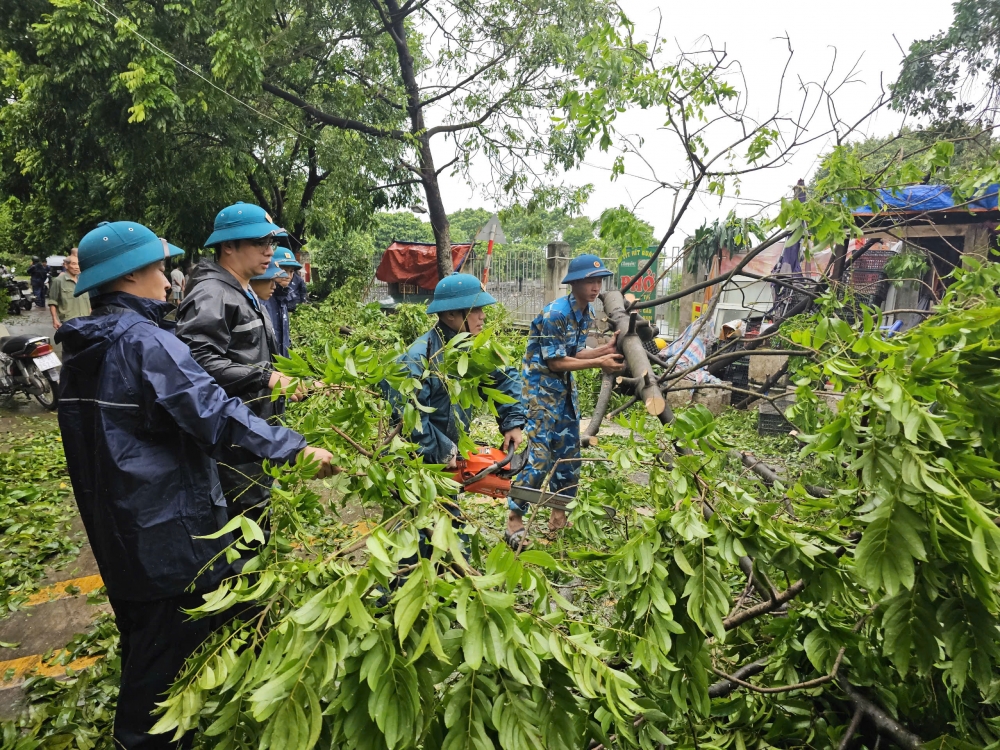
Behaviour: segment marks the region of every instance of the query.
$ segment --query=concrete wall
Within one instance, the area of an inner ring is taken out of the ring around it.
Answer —
[[[566,286],[560,282],[566,275],[571,257],[571,249],[568,243],[559,241],[547,244],[546,265],[544,275],[543,306],[566,294]]]

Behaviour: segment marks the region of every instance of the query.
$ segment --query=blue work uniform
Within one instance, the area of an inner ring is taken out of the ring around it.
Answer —
[[[289,313],[295,306],[290,304],[292,296],[291,287],[283,287],[276,284],[271,297],[263,303],[270,317],[274,334],[275,349],[273,353],[287,358],[290,347],[290,336]]]
[[[472,413],[451,402],[446,381],[435,374],[442,349],[457,333],[439,322],[436,327],[417,339],[397,361],[406,367],[413,377],[421,378],[426,369],[432,373],[425,379],[417,397],[419,404],[433,408],[434,412],[421,414],[422,425],[413,432],[409,439],[416,444],[426,463],[447,464],[452,457],[457,456],[460,424],[467,431],[471,423]],[[520,376],[515,368],[500,368],[493,375],[493,388],[515,399],[514,403],[496,404],[498,427],[501,433],[523,427],[528,419],[520,398],[522,388]],[[398,405],[398,393],[393,401]]]
[[[533,320],[523,361],[523,401],[528,407],[526,438],[528,445],[527,463],[517,477],[516,485],[539,489],[552,470],[548,491],[575,496],[580,472],[580,444],[578,394],[573,373],[554,373],[547,366],[547,360],[575,356],[586,347],[586,338],[595,316],[593,307],[589,303],[583,311],[577,310],[575,297],[571,294],[545,306],[540,315]],[[511,500],[508,504],[513,511],[523,512],[527,509]]]

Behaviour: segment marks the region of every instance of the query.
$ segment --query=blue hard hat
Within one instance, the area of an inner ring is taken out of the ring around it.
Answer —
[[[287,236],[287,232],[273,222],[269,214],[262,208],[256,205],[238,202],[221,210],[216,217],[213,232],[205,242],[205,247],[212,247],[226,241],[234,241],[248,239],[255,239],[271,236]]]
[[[272,258],[267,268],[264,273],[251,277],[252,280],[271,280],[280,277],[287,276],[286,272],[274,261],[277,254]]]
[[[613,276],[613,273],[606,268],[601,260],[598,256],[591,254],[583,254],[571,260],[568,268],[568,272],[561,283],[565,284],[574,281],[585,279],[600,278]]]
[[[438,282],[435,288],[433,299],[427,309],[427,313],[435,313],[458,310],[464,310],[496,304],[497,300],[487,292],[481,282],[476,277],[469,274],[453,274]]]
[[[275,251],[272,260],[282,267],[289,267],[302,268],[302,264],[297,261],[292,250],[285,247],[278,247]]]
[[[78,296],[153,263],[183,254],[184,250],[168,243],[142,224],[126,221],[112,222],[102,222],[82,238],[78,247],[78,259],[81,271],[77,282],[74,296]]]

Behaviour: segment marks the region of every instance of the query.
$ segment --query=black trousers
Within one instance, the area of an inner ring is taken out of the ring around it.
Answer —
[[[214,631],[236,615],[236,608],[214,616],[193,621],[180,609],[197,607],[204,602],[201,594],[185,594],[173,598],[144,602],[110,599],[121,636],[122,675],[114,727],[115,745],[131,750],[145,750],[189,747],[194,738],[192,733],[178,742],[171,741],[173,733],[154,735],[147,734],[157,719],[151,715],[156,703],[161,701],[186,660]]]

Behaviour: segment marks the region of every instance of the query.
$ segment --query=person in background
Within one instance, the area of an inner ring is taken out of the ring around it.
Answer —
[[[37,307],[42,308],[46,307],[45,300],[45,286],[48,280],[48,268],[39,256],[33,256],[32,261],[27,270],[34,297],[35,303]]]
[[[63,264],[63,272],[53,279],[49,287],[47,303],[51,314],[53,329],[58,330],[62,324],[74,318],[86,316],[91,314],[91,308],[89,295],[76,295],[77,282],[80,269],[77,255],[71,255],[65,257]]]
[[[272,296],[264,302],[269,315],[274,332],[276,348],[275,353],[283,357],[287,357],[291,345],[290,340],[290,333],[289,314],[296,306],[293,300],[294,294],[291,286],[301,265],[289,249],[282,247],[278,247],[272,260],[285,273],[275,277],[276,285]]]
[[[614,372],[624,369],[622,356],[617,353],[616,335],[607,343],[593,349],[586,349],[586,337],[596,315],[592,305],[600,293],[603,278],[613,275],[595,255],[585,254],[574,258],[562,283],[571,285],[571,293],[548,304],[531,324],[523,365],[523,402],[528,405],[527,441],[528,454],[525,466],[515,480],[515,484],[538,490],[549,476],[548,491],[575,496],[580,474],[580,446],[578,397],[573,371],[599,367]],[[521,550],[526,544],[523,516],[528,507],[509,499],[508,525],[505,539],[512,548]],[[553,508],[549,521],[549,535],[553,536],[568,523],[565,511]]]
[[[263,274],[252,277],[250,281],[250,286],[253,291],[261,301],[266,303],[272,296],[276,289],[276,281],[283,277],[287,278],[287,274],[276,264],[273,258],[267,269]]]
[[[177,308],[183,298],[186,285],[186,275],[180,263],[170,271],[171,293],[171,302]]]
[[[203,260],[192,273],[186,294],[177,312],[177,336],[191,348],[192,356],[229,395],[243,400],[258,417],[267,421],[275,416],[279,407],[272,397],[274,386],[292,400],[300,399],[306,390],[302,384],[291,390],[292,380],[274,371],[271,357],[277,352],[270,317],[250,286],[251,278],[265,273],[284,230],[273,223],[263,209],[253,204],[237,203],[223,209],[216,217],[214,229],[204,245],[215,249],[215,260]],[[219,475],[232,517],[246,513],[257,520],[265,512],[270,495],[271,478],[264,473],[259,460],[240,465],[220,464]]]
[[[303,267],[301,259],[301,251],[295,251],[292,256],[297,265],[295,271],[290,276],[288,309],[291,313],[300,305],[309,304],[308,291],[305,279],[300,272]]]
[[[170,286],[164,272],[164,260],[183,252],[140,224],[126,221],[100,224],[80,241],[80,272],[76,294],[93,293],[94,314],[65,321],[55,335],[64,350],[58,418],[73,492],[121,634],[121,680],[114,723],[114,745],[130,750],[178,747],[169,734],[148,735],[156,719],[150,715],[191,653],[217,628],[241,612],[234,610],[194,621],[182,611],[203,604],[203,594],[215,590],[224,578],[238,572],[239,560],[230,565],[223,554],[232,537],[208,538],[227,522],[225,499],[219,494],[215,459],[237,462],[265,458],[277,464],[305,462],[316,465],[319,477],[336,472],[330,452],[307,445],[300,433],[259,420],[239,399],[229,397],[192,357],[187,347],[174,336],[166,316],[175,308],[165,300]]]

